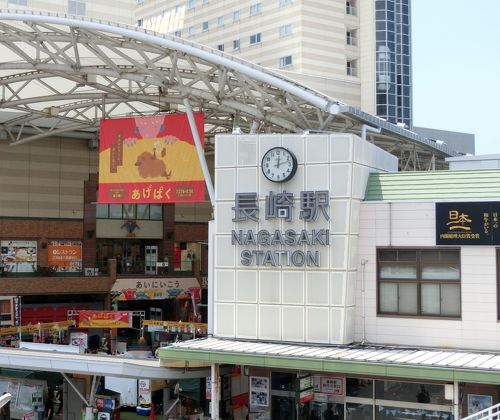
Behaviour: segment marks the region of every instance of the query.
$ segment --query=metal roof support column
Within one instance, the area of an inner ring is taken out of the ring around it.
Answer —
[[[219,420],[219,400],[220,394],[221,388],[220,390],[219,364],[213,363],[211,366],[211,420]]]
[[[78,389],[73,383],[71,379],[72,378],[69,378],[65,372],[61,372],[61,374],[73,390],[84,403],[87,407],[91,407],[86,399]]]
[[[186,97],[183,101],[186,111],[197,152],[200,163],[204,176],[205,182],[210,199],[212,207],[216,206],[215,205],[215,196],[214,189],[210,174],[208,168],[204,153],[198,133],[195,122],[192,110],[188,99]]]

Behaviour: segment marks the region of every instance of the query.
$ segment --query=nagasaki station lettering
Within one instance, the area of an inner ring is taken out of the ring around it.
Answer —
[[[269,250],[255,249],[243,249],[240,254],[240,263],[245,266],[293,266],[298,267],[305,266],[321,266],[321,253],[317,250],[290,249],[290,247],[317,246],[317,245],[326,246],[330,245],[328,229],[314,229],[310,231],[303,229],[299,231],[292,229],[270,231],[266,229],[255,231],[251,229],[245,230],[232,230],[232,245],[273,247],[280,246],[286,247],[289,249],[273,249]],[[315,221],[321,214],[326,221],[330,220],[329,211],[329,191],[301,191],[299,200],[300,204],[299,220],[307,221]],[[293,193],[284,192],[275,194],[271,192],[265,198],[265,219],[281,218],[288,222],[293,221],[294,201]],[[232,220],[236,222],[253,221],[258,222],[258,216],[259,210],[257,193],[236,193],[235,198],[235,205],[234,209],[235,216]]]

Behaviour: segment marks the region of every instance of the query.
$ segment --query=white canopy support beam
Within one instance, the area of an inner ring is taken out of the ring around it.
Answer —
[[[1,396],[0,397],[0,408],[4,406],[10,402],[12,397],[10,393],[6,393]]]

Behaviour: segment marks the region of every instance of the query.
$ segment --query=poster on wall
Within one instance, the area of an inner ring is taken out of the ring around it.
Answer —
[[[492,406],[492,396],[488,395],[468,394],[468,415],[474,414],[488,408],[488,407]]]
[[[82,241],[49,241],[47,248],[48,265],[53,268],[58,272],[80,272],[82,269]]]
[[[107,119],[102,120],[100,126],[99,159],[99,180],[98,203],[157,203],[200,202],[205,200],[205,187],[204,178],[186,113],[142,117]],[[193,113],[200,141],[204,140],[204,113]]]
[[[88,338],[87,333],[81,332],[71,332],[70,335],[70,345],[75,346],[77,346],[84,349],[87,349],[88,345]]]
[[[255,407],[269,407],[269,377],[264,377],[250,376],[249,380],[250,382],[249,388],[250,402],[250,406]]]
[[[4,265],[4,271],[8,273],[22,273],[35,272],[37,267],[37,241],[32,241],[4,240],[0,242],[0,260]]]

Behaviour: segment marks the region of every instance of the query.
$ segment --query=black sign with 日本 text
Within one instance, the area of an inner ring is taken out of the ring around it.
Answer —
[[[447,202],[443,203],[436,203],[436,245],[500,245],[500,225],[499,221],[500,211],[500,202]]]

